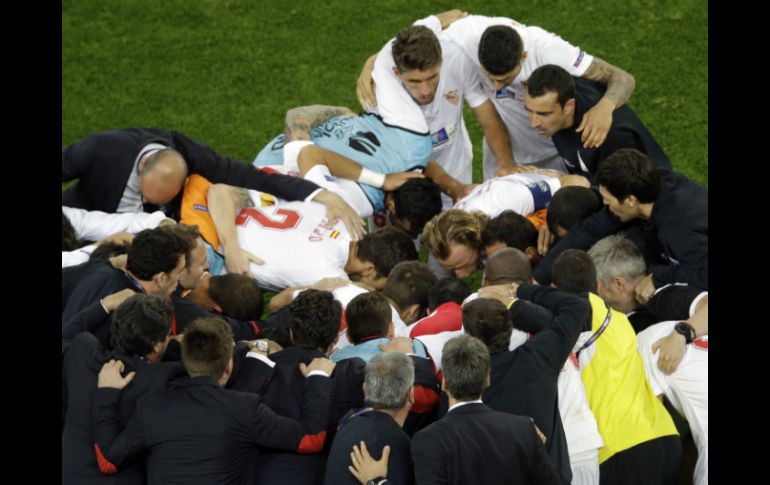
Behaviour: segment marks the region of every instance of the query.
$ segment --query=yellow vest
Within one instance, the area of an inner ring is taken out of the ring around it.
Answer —
[[[636,335],[626,315],[611,309],[611,319],[605,330],[593,344],[580,353],[581,373],[589,404],[595,416],[599,430],[606,445],[599,449],[599,462],[602,463],[617,453],[647,441],[665,436],[678,434],[672,419],[660,400],[656,398],[646,377],[642,359],[636,347]],[[607,308],[603,300],[595,294],[588,294],[592,310],[592,332],[597,332],[607,316]]]

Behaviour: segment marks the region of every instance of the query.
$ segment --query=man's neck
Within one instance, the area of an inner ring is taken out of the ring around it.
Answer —
[[[650,219],[654,206],[653,202],[649,203],[644,203],[639,205],[639,217],[645,221]]]
[[[397,410],[383,409],[375,409],[380,412],[388,415],[392,417],[399,425],[399,426],[403,428],[406,418],[408,414],[408,408],[405,406]]]

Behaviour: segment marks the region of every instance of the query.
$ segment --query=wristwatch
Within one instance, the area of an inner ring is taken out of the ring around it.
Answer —
[[[255,343],[256,343],[255,348],[257,351],[267,354],[265,355],[269,355],[270,351],[269,345],[267,341],[265,340],[256,340]]]
[[[376,477],[372,479],[371,479],[366,482],[366,485],[379,485],[387,481],[387,479],[383,477]]]
[[[695,331],[693,327],[684,321],[681,321],[675,324],[674,330],[685,337],[686,344],[690,344],[694,340],[695,336]]]

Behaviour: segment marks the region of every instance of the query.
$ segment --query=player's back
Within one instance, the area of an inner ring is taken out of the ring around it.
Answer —
[[[258,207],[243,208],[235,219],[239,243],[243,249],[250,252],[266,262],[262,266],[251,262],[250,271],[262,287],[273,290],[294,286],[312,284],[325,277],[347,278],[344,268],[348,258],[351,239],[343,223],[338,220],[333,226],[326,223],[326,208],[317,202],[283,202],[277,205],[259,206],[262,193],[255,191],[248,191]]]
[[[517,213],[526,216],[536,211],[547,207],[553,195],[561,186],[558,178],[532,173],[523,173],[521,174],[513,174],[488,180],[474,188],[469,194],[455,204],[455,208],[467,211],[479,211],[490,217],[495,217],[505,210],[512,210]]]

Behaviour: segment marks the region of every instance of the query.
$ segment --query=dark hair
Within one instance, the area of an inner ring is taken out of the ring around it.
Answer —
[[[601,199],[594,189],[577,186],[568,186],[561,188],[555,192],[549,204],[546,217],[548,228],[553,235],[557,235],[557,225],[568,231],[576,224],[603,207]]]
[[[537,247],[538,232],[533,223],[523,216],[511,210],[506,210],[488,221],[482,233],[482,242],[485,247],[496,242],[502,242],[508,247],[516,248],[524,252],[529,247]]]
[[[198,238],[201,237],[197,225],[171,224],[169,225],[159,226],[158,229],[162,231],[166,231],[177,235],[182,239],[186,241],[186,245],[190,248],[185,253],[185,269],[189,270],[192,264],[191,252],[197,247]]]
[[[113,313],[110,342],[114,350],[122,354],[144,356],[152,352],[155,344],[165,340],[170,331],[173,312],[173,307],[168,298],[144,294],[136,294],[125,300]]]
[[[445,344],[441,361],[444,381],[446,388],[457,401],[467,401],[479,399],[487,385],[487,380],[490,374],[491,364],[490,354],[486,346],[478,339],[466,334],[451,339]]]
[[[559,255],[554,262],[552,270],[552,283],[558,288],[564,291],[575,294],[587,292],[596,292],[596,270],[593,262],[590,256],[584,251],[576,249],[568,249]]]
[[[392,45],[391,52],[397,68],[401,73],[412,70],[426,70],[441,62],[442,58],[442,53],[439,41],[435,34],[428,28],[424,26],[412,26],[403,29],[398,33]]]
[[[391,226],[387,226],[381,230],[366,234],[358,243],[357,256],[360,260],[370,262],[374,265],[379,277],[388,277],[394,266],[403,261],[418,260],[419,256],[411,237],[404,230]]]
[[[419,304],[420,308],[419,315],[424,315],[428,307],[428,293],[433,284],[438,280],[433,270],[428,267],[425,263],[418,261],[406,261],[395,266],[391,272],[382,293],[393,300],[401,311],[412,305]]]
[[[382,294],[378,292],[366,292],[358,295],[351,300],[346,307],[345,312],[348,336],[353,344],[357,344],[363,339],[369,337],[384,337],[387,335],[389,326],[392,320],[392,311],[386,297]]]
[[[461,279],[454,277],[446,277],[435,282],[430,288],[428,292],[428,309],[434,310],[441,305],[448,302],[454,302],[460,305],[472,292],[469,286]]]
[[[538,67],[527,80],[526,87],[529,96],[535,98],[543,96],[550,92],[556,92],[558,101],[562,109],[568,100],[575,98],[575,82],[571,75],[563,68],[556,65],[549,64]]]
[[[339,333],[342,313],[342,306],[333,296],[331,292],[308,289],[301,292],[288,307],[290,314],[290,322],[294,345],[310,347],[326,351],[333,342]]]
[[[609,193],[621,202],[631,195],[635,196],[641,204],[653,202],[657,199],[660,188],[660,173],[655,166],[653,161],[646,155],[638,150],[630,148],[623,148],[616,151],[599,164],[596,175],[596,180],[599,185],[604,186]]]
[[[390,194],[393,199],[395,207],[395,215],[399,218],[410,222],[410,235],[414,238],[419,236],[427,222],[434,216],[440,213],[442,208],[441,191],[438,185],[428,178],[423,179],[411,179]]]
[[[62,212],[62,251],[73,251],[83,246],[83,245],[77,238],[74,228],[66,215]]]
[[[222,308],[222,314],[241,321],[259,320],[262,316],[263,308],[262,292],[255,280],[245,275],[232,273],[223,275],[211,276],[209,284],[209,297]]]
[[[190,246],[189,241],[176,233],[160,228],[142,230],[136,235],[128,249],[126,267],[128,271],[140,280],[151,280],[153,276],[159,273],[169,273],[177,266],[180,257],[185,255],[195,247]]]
[[[217,317],[208,317],[195,319],[185,330],[182,342],[182,361],[190,377],[206,376],[219,380],[232,356],[234,345],[233,333],[228,323]]]
[[[479,43],[478,52],[479,63],[490,73],[494,75],[502,75],[508,73],[514,69],[520,64],[520,60],[523,50],[523,44],[520,36],[516,30],[509,26],[503,25],[495,25],[487,28],[482,35]]]
[[[481,340],[487,346],[490,353],[494,353],[507,350],[510,344],[510,340],[513,329],[513,325],[508,310],[500,301],[484,298],[478,298],[463,306],[462,313],[463,327],[466,333]]]
[[[90,257],[91,260],[104,259],[125,254],[126,254],[131,243],[127,241],[120,242],[112,241],[102,242],[91,254]]]

